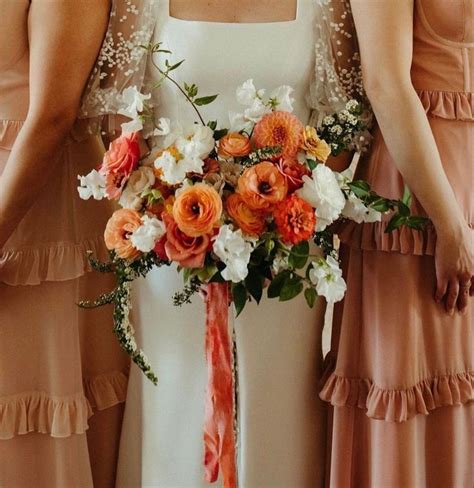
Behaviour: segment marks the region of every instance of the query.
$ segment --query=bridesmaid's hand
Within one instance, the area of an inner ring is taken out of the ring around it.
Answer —
[[[470,296],[474,295],[474,283],[473,276],[474,272],[473,231],[467,224],[463,224],[458,232],[441,231],[437,232],[437,242],[435,254],[435,258],[437,282],[437,287],[435,298],[438,303],[444,302],[446,310],[452,316],[456,309],[462,313],[466,311]]]

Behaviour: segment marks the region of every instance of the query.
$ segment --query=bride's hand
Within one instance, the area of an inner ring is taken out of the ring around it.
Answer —
[[[470,297],[474,292],[474,282],[473,278],[474,270],[473,231],[465,223],[458,232],[451,232],[443,231],[437,232],[437,241],[435,255],[435,259],[437,283],[435,298],[438,303],[444,302],[446,310],[451,316],[457,308],[461,313],[466,310]]]

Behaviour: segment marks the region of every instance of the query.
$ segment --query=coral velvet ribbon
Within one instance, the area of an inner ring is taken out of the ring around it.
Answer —
[[[227,283],[211,283],[207,285],[206,302],[206,355],[208,375],[206,398],[204,437],[205,457],[205,480],[212,483],[216,481],[221,468],[224,488],[236,488],[237,484],[236,469],[236,449],[233,425],[234,419],[234,394],[232,368],[232,350],[228,324],[229,292]]]

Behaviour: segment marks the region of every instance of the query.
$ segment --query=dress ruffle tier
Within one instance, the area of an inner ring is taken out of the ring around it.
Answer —
[[[126,398],[127,382],[127,371],[106,373],[84,380],[84,391],[70,396],[54,396],[41,392],[26,392],[0,398],[0,440],[10,439],[15,436],[35,432],[49,435],[56,438],[68,437],[74,434],[84,434],[88,428],[88,420],[93,414],[93,410],[104,410],[124,402]]]
[[[86,253],[91,250],[96,259],[107,262],[108,254],[101,236],[96,238],[83,240],[78,243],[54,243],[43,247],[7,250],[0,254],[1,282],[11,286],[28,285],[37,285],[46,281],[64,281],[78,278],[91,270],[91,266]]]
[[[381,388],[369,379],[340,377],[334,373],[331,374],[320,394],[321,398],[335,406],[341,407],[346,406],[357,407],[365,410],[368,417],[394,422],[404,422],[418,414],[428,415],[430,411],[440,407],[461,405],[473,400],[474,373],[462,372],[443,376],[425,379],[410,387],[403,390],[389,390]]]
[[[470,121],[474,121],[474,100],[472,92],[461,92],[433,91],[419,90],[418,95],[426,112],[432,116],[449,120]]]

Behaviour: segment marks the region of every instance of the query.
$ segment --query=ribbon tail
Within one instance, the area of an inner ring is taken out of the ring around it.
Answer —
[[[224,488],[237,488],[236,461],[236,445],[233,426],[234,418],[234,390],[232,369],[233,365],[232,344],[229,332],[228,316],[229,300],[229,292],[227,283],[212,283],[207,285],[206,306],[206,354],[208,377],[206,396],[206,403],[204,437],[205,459],[205,480],[212,483],[216,481],[221,469]]]

